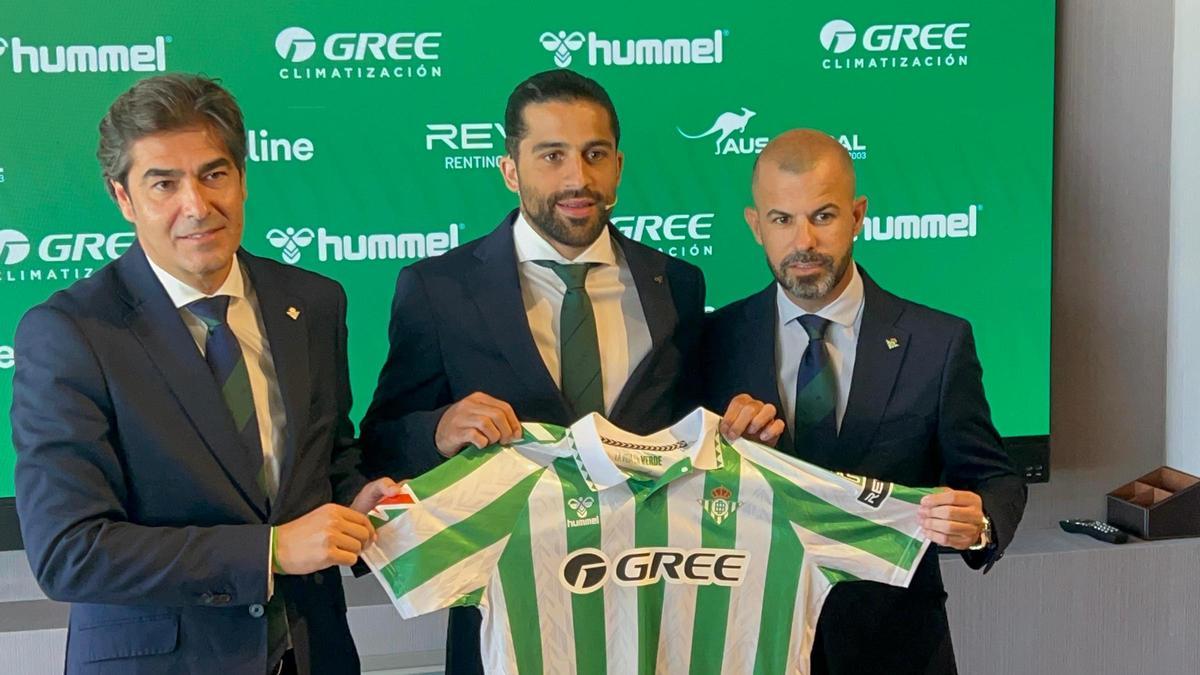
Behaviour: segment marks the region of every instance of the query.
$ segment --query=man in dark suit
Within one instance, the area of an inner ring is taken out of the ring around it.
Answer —
[[[469,444],[481,446],[520,438],[519,419],[566,425],[594,411],[633,433],[647,433],[667,427],[701,402],[697,363],[705,293],[700,269],[623,237],[609,222],[622,169],[619,123],[613,104],[600,84],[565,69],[533,75],[514,90],[505,109],[506,152],[500,167],[507,187],[520,196],[520,208],[508,214],[493,233],[438,258],[428,259],[403,269],[397,281],[390,328],[390,350],[362,428],[363,446],[379,457],[396,452],[386,469],[398,478],[424,473]],[[452,609],[448,641],[447,673],[481,672],[478,611],[474,608]],[[773,407],[739,395],[726,404],[723,431],[732,438],[746,432],[770,443],[783,429]]]
[[[738,391],[778,405],[790,423],[777,447],[823,467],[912,486],[944,486],[948,489],[925,498],[920,506],[923,527],[933,542],[962,551],[968,565],[986,570],[998,559],[1013,536],[1025,504],[1025,488],[1007,456],[991,420],[970,326],[965,320],[899,298],[881,289],[852,259],[853,241],[861,229],[867,200],[856,196],[853,164],[846,150],[827,134],[796,129],[773,139],[756,161],[752,186],[754,203],[744,214],[777,280],[761,292],[716,311],[706,322],[705,351],[708,405],[719,405]],[[813,673],[954,673],[955,665],[936,550],[931,548],[907,590],[864,581],[836,584],[823,607],[812,655]]]
[[[246,139],[241,113],[231,95],[210,79],[171,74],[141,81],[117,99],[102,122],[99,154],[108,189],[137,233],[137,242],[118,260],[27,312],[18,329],[12,417],[17,456],[15,496],[28,557],[41,587],[50,598],[72,603],[65,665],[68,673],[184,673],[236,675],[359,673],[337,564],[349,565],[374,534],[364,512],[396,488],[389,478],[367,484],[360,470],[349,414],[344,292],[335,281],[251,255],[242,250]]]

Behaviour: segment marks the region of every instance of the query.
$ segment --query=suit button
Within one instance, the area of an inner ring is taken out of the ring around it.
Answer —
[[[248,610],[251,617],[257,618],[261,618],[264,614],[264,609],[263,605],[259,604],[251,604]]]

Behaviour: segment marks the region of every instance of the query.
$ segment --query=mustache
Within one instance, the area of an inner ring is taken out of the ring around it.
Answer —
[[[794,251],[780,261],[779,266],[782,269],[791,265],[800,264],[819,263],[827,267],[832,267],[834,263],[833,257],[821,254],[815,251]]]
[[[555,193],[548,197],[547,202],[551,205],[563,200],[585,198],[590,199],[601,205],[605,205],[613,201],[606,196],[596,191],[586,188],[562,191]]]

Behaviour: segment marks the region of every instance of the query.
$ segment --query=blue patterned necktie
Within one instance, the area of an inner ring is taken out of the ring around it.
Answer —
[[[809,343],[802,357],[797,376],[795,401],[794,432],[796,455],[807,456],[830,451],[837,438],[836,418],[837,390],[836,379],[825,341],[825,334],[831,321],[810,313],[796,319],[809,336]]]
[[[227,407],[232,416],[234,425],[249,451],[256,466],[260,466],[263,458],[263,451],[256,412],[247,368],[240,344],[227,322],[227,313],[231,297],[224,295],[197,300],[187,305],[188,309],[204,323],[208,330],[205,345],[205,358],[220,390]],[[261,469],[255,473],[261,475]]]

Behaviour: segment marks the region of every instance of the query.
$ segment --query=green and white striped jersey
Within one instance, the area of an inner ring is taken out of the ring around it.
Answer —
[[[380,539],[362,555],[405,618],[456,605],[478,605],[483,615],[481,635],[484,665],[492,673],[807,673],[816,620],[830,588],[839,581],[861,579],[906,587],[929,543],[919,531],[916,504],[928,491],[826,471],[746,440],[726,442],[718,431],[719,416],[699,408],[673,427],[646,437],[629,434],[593,414],[568,428],[526,423],[524,439],[515,445],[466,450],[436,469],[406,483],[404,495],[380,506],[372,514]]]

